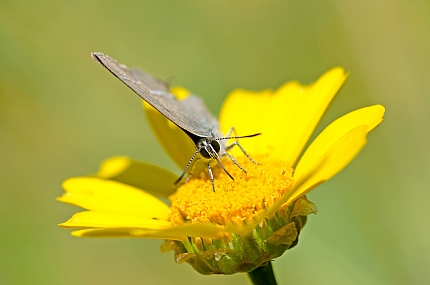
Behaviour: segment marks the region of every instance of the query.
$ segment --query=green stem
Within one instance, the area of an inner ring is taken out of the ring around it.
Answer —
[[[254,285],[277,285],[276,278],[275,278],[271,262],[269,261],[267,265],[259,267],[250,272],[248,272],[248,275]]]

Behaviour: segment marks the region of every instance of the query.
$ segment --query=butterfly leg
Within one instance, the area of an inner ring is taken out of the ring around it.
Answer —
[[[240,169],[245,173],[247,173],[247,171],[233,158],[230,154],[226,152],[225,155],[228,156],[231,161]]]
[[[212,190],[215,192],[214,178],[213,175],[212,170],[210,165],[210,161],[208,164],[208,171],[210,178],[212,186]]]
[[[191,172],[188,172],[189,167],[190,167],[192,163],[195,159],[197,155],[200,151],[202,149],[197,149],[196,151],[191,158],[184,169],[180,177],[174,182],[173,186],[176,186],[184,177],[184,176],[188,173],[188,175],[184,182],[185,184],[190,178],[192,173],[192,169]]]
[[[258,165],[259,163],[252,159],[242,146],[239,143],[237,138],[236,141],[231,144],[227,146],[226,146],[225,150],[228,151],[234,147],[234,146],[238,146],[245,156],[253,163]],[[238,136],[234,127],[232,127],[226,137],[232,136],[230,135],[234,132],[234,136]],[[232,159],[233,163],[234,163],[240,168],[243,170],[232,158],[229,154],[230,159]]]

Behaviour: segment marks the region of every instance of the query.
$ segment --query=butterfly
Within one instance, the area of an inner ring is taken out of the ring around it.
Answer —
[[[222,134],[217,120],[209,111],[201,99],[194,95],[190,95],[184,99],[179,100],[171,93],[168,84],[151,75],[136,68],[131,69],[110,57],[99,52],[94,52],[90,54],[94,60],[98,62],[111,72],[116,77],[130,88],[145,101],[182,130],[193,142],[196,148],[194,153],[185,167],[181,175],[174,184],[175,185],[182,181],[185,183],[192,175],[192,165],[197,161],[202,161],[206,163],[212,186],[212,190],[215,191],[215,184],[211,164],[215,161],[234,182],[233,177],[225,168],[221,162],[220,158],[227,157],[239,168],[246,174],[246,170],[227,152],[236,145],[253,163],[258,164],[246,152],[243,147],[239,144],[238,139],[258,136],[262,133],[258,133],[244,136],[237,136],[235,128],[231,128],[227,135]],[[226,144],[228,139],[236,139],[232,144]]]

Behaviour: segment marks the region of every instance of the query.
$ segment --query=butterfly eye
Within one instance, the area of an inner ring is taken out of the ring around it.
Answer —
[[[214,140],[210,142],[210,144],[217,154],[218,153],[220,152],[220,143],[218,141]]]
[[[211,157],[207,151],[206,148],[202,148],[200,151],[201,156],[207,159],[210,159]]]
[[[219,154],[220,148],[221,148],[219,142],[215,140],[213,140],[208,143],[206,142],[202,148],[201,147],[200,153],[204,158],[208,159],[215,158],[209,154],[211,153],[209,152],[214,152],[217,154]]]

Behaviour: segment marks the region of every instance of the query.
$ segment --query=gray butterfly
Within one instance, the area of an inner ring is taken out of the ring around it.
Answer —
[[[175,96],[170,93],[168,85],[155,77],[138,69],[130,69],[110,57],[99,52],[95,52],[91,54],[93,59],[100,63],[144,100],[158,111],[169,120],[183,130],[190,138],[196,146],[196,150],[190,159],[182,174],[175,183],[176,186],[186,175],[185,183],[191,176],[190,166],[199,159],[207,162],[208,171],[211,181],[213,190],[215,191],[214,181],[211,164],[214,160],[221,167],[232,180],[234,179],[221,163],[220,158],[227,156],[230,160],[244,172],[247,173],[228,152],[233,146],[238,146],[245,155],[254,163],[258,164],[249,156],[238,142],[239,138],[253,137],[261,134],[260,133],[244,136],[231,136],[232,133],[237,134],[233,126],[225,137],[220,131],[218,122],[210,113],[201,99],[191,94],[183,100],[177,100]],[[229,145],[226,144],[227,139],[236,139],[236,141]]]

